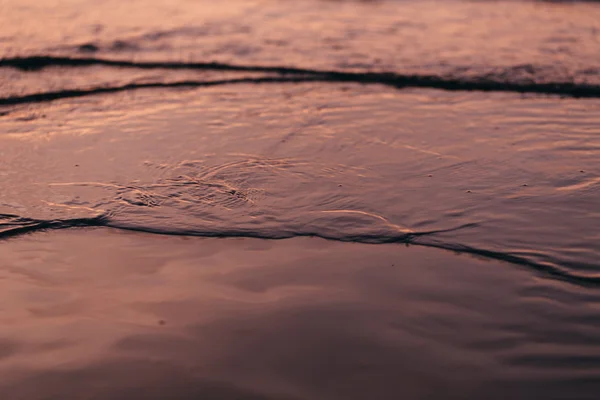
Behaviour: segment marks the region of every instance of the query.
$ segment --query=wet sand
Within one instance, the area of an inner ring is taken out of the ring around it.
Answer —
[[[30,400],[53,399],[398,399],[462,399],[501,398],[592,399],[599,382],[580,379],[592,362],[576,350],[583,337],[598,344],[599,326],[589,317],[597,308],[600,295],[591,289],[574,290],[505,263],[455,255],[449,252],[401,245],[375,245],[334,242],[311,238],[284,240],[186,238],[122,232],[107,229],[45,232],[3,242],[0,258],[0,322],[3,327],[0,343],[0,398]],[[563,324],[578,318],[577,330],[567,334]],[[588,301],[575,305],[572,295]]]

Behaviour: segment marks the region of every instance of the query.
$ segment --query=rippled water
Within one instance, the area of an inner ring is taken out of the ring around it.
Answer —
[[[506,94],[450,93],[427,91],[403,91],[371,86],[303,83],[290,86],[232,85],[195,91],[162,92],[159,104],[153,91],[89,98],[75,104],[55,104],[36,110],[17,110],[3,119],[3,187],[11,188],[1,196],[4,232],[8,235],[41,227],[55,219],[68,226],[73,218],[101,218],[76,222],[156,232],[210,236],[250,236],[272,238],[312,235],[341,240],[373,243],[410,242],[508,259],[579,283],[596,282],[600,253],[597,245],[600,216],[598,205],[599,102],[544,97],[526,98]]]
[[[501,261],[505,269],[522,268],[545,285],[561,285],[562,290],[596,290],[600,277],[600,4],[587,2],[337,1],[230,1],[225,5],[207,1],[91,1],[60,0],[51,2],[4,1],[0,18],[0,236],[7,238],[42,230],[82,227],[104,227],[172,235],[280,239],[307,236],[385,246],[397,243],[445,249]],[[592,381],[600,360],[587,358]],[[581,347],[596,355],[596,343],[581,343]]]

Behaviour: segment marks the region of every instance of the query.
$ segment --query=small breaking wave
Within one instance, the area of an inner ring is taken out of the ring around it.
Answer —
[[[392,233],[375,230],[357,234],[338,231],[321,232],[309,228],[305,230],[267,229],[250,230],[246,229],[203,229],[202,227],[177,229],[139,225],[121,221],[108,213],[89,218],[63,219],[46,220],[35,219],[8,214],[0,214],[0,241],[15,237],[43,231],[76,228],[108,228],[152,234],[175,236],[189,236],[211,238],[252,238],[268,240],[280,240],[301,237],[314,237],[334,241],[369,244],[397,244],[412,245],[447,250],[452,252],[501,261],[527,268],[551,279],[556,279],[580,286],[600,286],[600,277],[577,274],[558,266],[561,262],[538,262],[526,257],[510,253],[472,247],[462,244],[437,240],[437,235],[470,228],[474,224],[469,224],[452,228],[427,231],[399,231]]]
[[[0,68],[12,68],[27,72],[33,72],[51,67],[70,68],[101,67],[123,69],[123,68],[149,70],[153,69],[258,73],[269,74],[264,76],[214,80],[187,80],[172,82],[157,81],[80,89],[69,89],[10,96],[0,98],[0,105],[13,105],[44,102],[62,99],[148,88],[204,87],[222,85],[241,84],[292,83],[306,82],[376,84],[384,85],[398,89],[421,88],[457,91],[509,92],[527,94],[555,95],[578,98],[600,98],[600,85],[572,82],[538,82],[532,79],[519,78],[511,80],[511,75],[503,71],[478,75],[452,76],[401,74],[390,72],[356,72],[336,70],[325,70],[278,66],[241,65],[212,62],[176,62],[162,61],[150,62],[117,60],[89,57],[30,56],[0,59]]]
[[[94,227],[107,226],[108,217],[104,215],[91,218],[62,219],[45,220],[35,219],[8,214],[0,214],[0,239],[6,239],[36,232],[50,230],[65,229],[79,227]]]
[[[202,81],[189,80],[174,82],[131,83],[123,85],[105,87],[107,86],[83,89],[72,89],[35,93],[19,96],[0,97],[0,106],[11,106],[16,105],[47,102],[61,99],[74,98],[104,94],[108,94],[140,89],[173,88],[191,88],[210,87],[223,85],[246,84],[285,83],[319,81],[317,78],[305,77],[279,77],[267,76],[269,77],[226,79],[222,80]]]

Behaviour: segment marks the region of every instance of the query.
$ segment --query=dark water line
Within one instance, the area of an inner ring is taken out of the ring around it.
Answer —
[[[86,89],[72,89],[30,94],[19,96],[12,96],[0,98],[0,106],[6,106],[46,102],[62,99],[83,97],[94,95],[114,93],[138,89],[161,88],[187,88],[208,87],[232,84],[252,84],[275,83],[322,81],[319,77],[283,77],[271,76],[269,77],[228,79],[208,81],[201,81],[189,80],[174,82],[167,82],[131,83],[119,86],[90,88]]]
[[[576,275],[560,268],[548,264],[536,262],[524,257],[509,253],[477,248],[455,243],[432,242],[428,241],[424,242],[414,241],[410,244],[426,247],[435,248],[451,251],[460,254],[467,254],[479,257],[501,261],[529,268],[552,278],[585,287],[596,287],[600,286],[600,277],[593,277]]]
[[[256,72],[282,75],[282,80],[256,78],[256,80],[249,80],[244,83],[293,82],[311,81],[332,82],[346,82],[368,84],[382,84],[399,89],[406,88],[428,88],[452,91],[472,91],[505,92],[557,95],[578,98],[600,98],[600,85],[568,82],[553,82],[547,83],[499,81],[486,76],[463,78],[457,78],[432,75],[405,75],[388,72],[355,72],[333,71],[275,66],[246,66],[212,62],[201,63],[173,62],[141,62],[95,58],[80,58],[45,56],[32,56],[0,59],[0,67],[11,67],[26,71],[35,71],[49,67],[76,67],[103,66],[121,68],[183,70],[181,69],[244,72]],[[76,90],[64,91],[64,97],[71,97],[92,94],[135,89],[143,87],[191,86],[195,83],[169,83],[132,84],[116,87],[90,89],[84,94]],[[26,97],[45,96],[52,100],[51,95],[58,96],[58,92],[33,94],[25,96],[0,99],[2,104],[19,104],[27,102]],[[241,83],[239,80],[214,81],[211,85],[234,83]],[[205,83],[195,82],[196,86],[209,86]],[[295,78],[288,78],[289,74],[299,76]]]
[[[214,62],[201,62],[141,61],[114,60],[108,59],[89,57],[33,56],[17,57],[0,59],[0,67],[10,67],[25,71],[37,71],[49,67],[78,67],[101,66],[123,68],[146,69],[189,70],[211,70],[245,72],[256,72],[286,74],[303,74],[322,73],[319,71],[292,67],[264,66],[243,66]]]
[[[78,227],[102,227],[107,226],[108,216],[100,216],[92,218],[82,218],[59,220],[40,220],[27,218],[6,214],[0,214],[0,221],[4,219],[9,219],[9,222],[0,222],[0,241],[1,240],[42,231],[73,228]]]
[[[371,235],[352,235],[336,237],[315,232],[295,232],[265,233],[239,230],[219,231],[172,230],[123,224],[114,221],[107,215],[102,215],[97,217],[59,220],[38,220],[20,217],[12,215],[0,214],[0,221],[8,218],[8,222],[0,223],[0,240],[43,231],[73,228],[84,228],[103,227],[128,231],[173,236],[190,236],[212,238],[250,238],[270,240],[280,240],[298,237],[315,237],[333,241],[369,244],[403,244],[434,248],[506,262],[528,268],[547,277],[583,287],[600,287],[600,277],[593,277],[577,275],[552,265],[536,262],[527,258],[509,253],[476,248],[460,244],[441,242],[434,239],[435,234],[454,231],[471,226],[469,225],[443,230],[408,233],[391,236]]]
[[[109,222],[105,226],[116,229],[173,236],[191,236],[221,238],[240,237],[273,240],[291,239],[297,237],[314,237],[332,241],[378,245],[385,244],[405,244],[451,251],[460,254],[467,254],[479,257],[501,261],[525,267],[551,278],[556,279],[580,286],[587,287],[600,287],[600,277],[590,277],[577,275],[548,264],[539,263],[527,258],[508,253],[476,248],[460,244],[448,243],[426,240],[437,234],[457,230],[462,228],[425,232],[418,232],[392,236],[368,235],[350,235],[339,237],[325,235],[315,232],[290,232],[283,234],[262,234],[253,232],[233,231],[198,232],[194,231],[171,231],[144,227],[128,226]]]

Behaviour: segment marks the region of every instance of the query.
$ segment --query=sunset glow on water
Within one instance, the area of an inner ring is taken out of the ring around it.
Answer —
[[[600,4],[596,2],[446,1],[226,1],[88,0],[6,1],[0,6],[0,308],[0,399],[63,399],[595,399],[600,388],[600,318]]]

